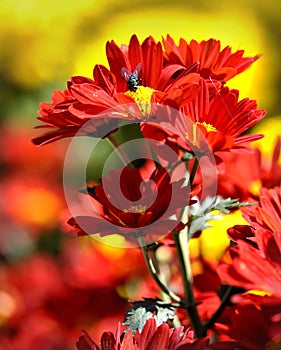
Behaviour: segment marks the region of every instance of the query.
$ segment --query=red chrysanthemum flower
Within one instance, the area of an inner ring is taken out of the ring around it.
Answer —
[[[189,44],[181,38],[178,46],[168,34],[167,39],[163,39],[164,51],[164,65],[174,65],[178,70],[189,67],[198,62],[198,73],[205,79],[213,79],[225,82],[232,78],[236,75],[244,71],[261,56],[257,55],[253,57],[243,57],[244,51],[240,50],[233,53],[230,47],[228,46],[221,50],[221,44],[219,40],[210,39],[206,41],[197,42],[196,40],[191,40]]]
[[[37,145],[48,143],[64,137],[74,136],[86,122],[93,119],[93,123],[87,128],[83,129],[80,133],[95,135],[105,123],[111,122],[111,130],[118,125],[118,121],[112,121],[112,118],[120,118],[138,120],[146,119],[149,112],[149,103],[160,103],[171,104],[175,106],[179,106],[193,98],[198,89],[199,74],[193,72],[193,67],[189,67],[181,76],[169,80],[174,72],[163,70],[163,53],[161,43],[156,43],[153,38],[149,37],[140,45],[135,34],[131,39],[129,46],[122,45],[120,49],[113,41],[107,43],[106,49],[110,70],[101,65],[96,65],[93,72],[93,79],[79,76],[72,77],[68,84],[68,89],[64,92],[55,92],[51,104],[45,103],[41,104],[39,120],[46,124],[40,127],[49,127],[56,129],[32,140]],[[128,78],[137,66],[140,65],[138,83],[134,89],[129,88]],[[98,116],[99,114],[112,108],[120,112],[114,114]],[[130,104],[130,108],[126,109],[125,104]],[[124,73],[124,69],[128,72],[126,77]]]
[[[115,41],[107,42],[106,51],[111,73],[116,77],[117,83],[116,88],[120,93],[128,90],[127,84],[122,75],[122,68],[126,68],[130,72],[134,71],[138,64],[142,64],[141,73],[142,85],[157,90],[160,77],[162,72],[163,62],[163,53],[162,46],[160,42],[157,43],[151,36],[145,39],[141,46],[136,35],[132,35],[129,45],[123,45],[119,48]]]
[[[110,130],[114,130],[118,125],[118,121],[113,118],[108,118],[104,115],[98,115],[107,110],[113,108],[117,111],[120,110],[119,119],[122,114],[129,116],[129,112],[120,107],[120,104],[135,102],[131,98],[122,94],[117,94],[113,97],[104,90],[102,84],[100,86],[98,80],[94,80],[84,77],[72,77],[68,84],[68,90],[64,91],[55,91],[52,100],[51,104],[45,103],[41,103],[40,107],[38,120],[46,124],[36,128],[51,128],[55,129],[47,133],[32,140],[37,145],[42,145],[62,138],[75,136],[80,131],[80,135],[95,135],[103,132],[104,125],[109,125]],[[140,112],[136,105],[134,112],[134,117],[137,118]],[[93,123],[87,127],[81,128],[93,117]],[[96,66],[94,73],[99,70],[100,68]],[[111,78],[107,77],[109,83]]]
[[[183,332],[183,327],[176,329],[170,328],[165,322],[157,328],[155,319],[151,318],[146,323],[141,333],[137,332],[134,336],[130,330],[126,334],[120,342],[120,326],[117,327],[116,336],[111,332],[104,332],[101,337],[100,346],[95,343],[88,334],[84,331],[82,336],[80,336],[76,344],[78,350],[157,350],[220,350],[239,350],[236,343],[232,342],[224,342],[213,344],[209,344],[209,338],[203,338],[195,340],[193,338],[193,332],[189,329]]]
[[[256,306],[252,304],[240,305],[239,304],[234,306],[229,314],[229,317],[225,324],[217,323],[216,326],[216,330],[221,334],[226,334],[236,341],[243,350],[276,350],[280,349],[281,343],[281,333],[280,310],[280,305],[276,307],[264,305]]]
[[[262,187],[271,188],[279,185],[281,181],[281,165],[279,161],[281,148],[281,138],[279,137],[276,141],[272,154],[271,159],[268,158],[263,155],[260,149],[254,148],[252,153],[248,153],[240,154],[238,158],[234,153],[225,153],[220,155],[224,163],[224,168],[219,169],[218,178],[218,194],[222,195],[225,198],[229,197],[234,198],[240,198],[240,201],[246,201],[250,198],[258,198],[259,192]],[[239,168],[243,169],[243,172],[237,172],[238,167]]]
[[[172,139],[181,147],[186,150],[192,151],[198,155],[206,155],[211,153],[233,150],[245,151],[249,142],[259,139],[263,136],[258,134],[248,135],[242,135],[266,115],[265,110],[258,110],[256,101],[246,98],[238,102],[238,91],[224,87],[211,98],[207,83],[204,79],[200,79],[200,88],[196,97],[182,108],[180,113],[166,113],[165,118],[162,114],[158,124],[169,134],[169,141]],[[144,124],[141,129],[146,137],[152,137],[156,127]]]
[[[272,298],[281,300],[281,233],[272,233],[266,230],[259,229],[255,231],[255,237],[247,238],[246,241],[238,238],[236,247],[231,247],[229,251],[231,260],[229,262],[222,262],[218,269],[221,279],[228,284],[243,288],[247,290],[258,290],[270,294]],[[258,247],[253,246],[252,239],[257,246]],[[248,236],[248,232],[244,234]]]
[[[183,186],[184,178],[174,181],[170,177],[169,173],[163,168],[157,169],[152,172],[148,179],[144,178],[139,169],[135,168],[131,170],[127,168],[109,172],[109,178],[102,178],[102,185],[97,186],[88,189],[90,196],[95,200],[97,212],[97,216],[79,216],[69,220],[69,224],[78,229],[81,235],[98,233],[102,236],[117,233],[129,239],[147,236],[153,236],[157,239],[173,230],[181,230],[184,226],[179,220],[169,218],[176,213],[177,209],[188,205],[189,201],[189,190],[187,186]],[[115,185],[120,183],[120,188]]]
[[[260,203],[256,208],[252,207],[244,208],[244,216],[252,226],[239,225],[229,229],[228,233],[232,241],[236,242],[236,246],[229,248],[230,257],[230,261],[223,260],[220,265],[218,271],[222,280],[230,285],[238,286],[247,290],[258,290],[270,294],[271,298],[271,302],[281,302],[281,228],[280,224],[281,202],[281,187],[277,187],[273,189],[261,189]]]
[[[243,214],[246,220],[255,228],[259,228],[268,230],[272,232],[281,232],[281,186],[279,186],[271,189],[261,188],[260,192],[259,201],[259,205],[254,207],[248,207],[243,209]]]
[[[281,155],[281,136],[279,136],[276,141],[272,155],[271,161],[267,162],[263,162],[260,167],[261,167],[261,182],[263,186],[264,187],[268,188],[272,188],[280,184],[281,180],[281,165],[279,160]],[[261,151],[257,149],[258,157],[261,158]]]

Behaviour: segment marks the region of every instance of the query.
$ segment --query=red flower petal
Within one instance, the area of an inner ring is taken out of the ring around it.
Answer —
[[[100,350],[100,349],[93,341],[90,337],[87,332],[83,330],[83,332],[82,330],[83,335],[79,337],[78,341],[76,342],[76,346],[78,350]]]
[[[101,340],[101,344],[102,350],[116,350],[116,341],[114,336],[112,332],[104,332],[102,335]]]
[[[96,65],[94,68],[93,74],[96,84],[99,86],[111,96],[113,96],[115,92],[116,79],[114,75],[105,67],[102,65]]]
[[[148,86],[152,88],[156,89],[161,74],[163,63],[163,59],[162,46],[160,42],[156,43],[152,37],[148,37],[142,44],[143,56],[143,73],[142,77],[144,86]]]

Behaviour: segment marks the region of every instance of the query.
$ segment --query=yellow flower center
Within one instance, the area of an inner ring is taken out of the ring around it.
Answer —
[[[197,122],[194,124],[199,125],[205,126],[203,127],[205,128],[207,132],[214,132],[218,130],[212,125],[205,122]]]
[[[125,209],[124,212],[137,213],[144,214],[147,208],[147,206],[141,205],[132,205],[129,209]]]
[[[197,125],[202,125],[208,133],[209,132],[214,132],[218,131],[214,126],[205,122],[195,122],[193,125],[193,138],[192,143],[195,145],[197,145]],[[189,141],[191,139],[187,132],[185,136]]]
[[[265,296],[271,296],[272,294],[272,293],[260,290],[250,290],[244,293],[247,294],[252,295]]]
[[[150,87],[138,86],[136,91],[132,91],[128,90],[125,94],[130,97],[133,98],[138,105],[141,112],[145,115],[149,114],[151,110],[151,100],[152,94],[156,91]]]

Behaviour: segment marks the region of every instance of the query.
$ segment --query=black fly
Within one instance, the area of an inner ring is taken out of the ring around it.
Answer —
[[[129,90],[132,91],[136,92],[136,91],[138,87],[141,82],[141,78],[139,78],[142,66],[142,63],[139,63],[133,72],[131,73],[125,68],[124,67],[121,69],[121,73],[125,80],[126,80],[127,84]]]

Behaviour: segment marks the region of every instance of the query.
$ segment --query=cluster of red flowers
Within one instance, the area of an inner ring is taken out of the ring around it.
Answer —
[[[170,36],[158,43],[150,36],[141,45],[134,34],[128,45],[117,46],[114,41],[108,42],[106,47],[109,69],[101,65],[94,66],[93,79],[79,76],[72,77],[65,92],[55,91],[51,104],[41,103],[39,120],[51,131],[32,140],[38,146],[66,137],[87,136],[107,138],[116,149],[120,149],[115,133],[128,121],[136,126],[143,140],[154,140],[149,144],[150,156],[137,166],[120,151],[119,155],[126,164],[123,168],[113,169],[96,184],[84,190],[95,210],[92,216],[88,214],[72,217],[68,222],[79,235],[96,234],[103,236],[117,234],[140,245],[149,270],[169,306],[175,313],[172,327],[169,317],[158,319],[159,304],[155,298],[155,308],[136,325],[128,316],[125,320],[129,330],[121,336],[119,327],[115,336],[110,332],[105,332],[101,338],[101,350],[132,349],[234,349],[249,350],[270,349],[281,344],[281,277],[280,219],[281,209],[280,166],[278,162],[280,151],[280,140],[277,141],[270,169],[265,171],[256,151],[249,154],[249,143],[263,136],[245,133],[265,116],[265,111],[258,109],[256,101],[246,98],[239,101],[239,91],[229,89],[226,85],[228,80],[246,69],[260,57],[244,57],[244,51],[232,52],[229,46],[221,49],[219,41],[212,39],[199,43],[193,40],[189,43],[181,39],[178,46]],[[231,244],[220,261],[212,265],[201,259],[202,273],[192,276],[188,251],[188,240],[199,236],[209,218],[209,213],[216,210],[226,213],[240,205],[237,200],[230,200],[229,196],[249,201],[252,206],[243,208],[243,214],[250,226],[235,226],[227,231]],[[163,279],[159,257],[159,248],[171,249],[170,271],[168,280]],[[100,349],[85,331],[76,344],[79,350]],[[215,166],[217,177],[214,183],[204,181],[204,170]],[[252,193],[247,183],[257,179],[263,187],[259,193]],[[217,189],[216,196],[210,199],[202,189],[207,186]],[[248,178],[253,163],[260,173],[254,178]],[[184,333],[183,326],[175,330],[177,322],[194,329],[194,336],[188,327]],[[173,150],[173,158],[166,153],[167,148]],[[253,203],[258,198],[259,204]],[[193,207],[196,202],[197,212]]]
[[[110,70],[100,65],[94,66],[94,80],[83,77],[73,77],[68,84],[68,89],[64,92],[55,92],[52,104],[42,103],[38,119],[45,123],[44,127],[52,127],[57,129],[33,140],[35,144],[43,144],[64,137],[85,134],[97,137],[104,125],[113,122],[109,131],[115,130],[119,125],[115,118],[127,120],[138,120],[144,137],[159,140],[159,133],[162,143],[172,145],[179,153],[185,150],[201,155],[215,154],[216,158],[223,151],[240,150],[246,147],[250,141],[258,139],[261,135],[240,135],[265,116],[265,111],[257,109],[256,102],[248,99],[238,101],[238,91],[224,87],[225,82],[248,67],[259,57],[245,58],[241,50],[233,54],[228,46],[220,52],[220,42],[213,39],[199,43],[192,41],[189,45],[182,39],[178,47],[170,37],[163,41],[163,49],[161,43],[156,43],[152,37],[147,38],[141,45],[135,35],[131,39],[128,47],[123,45],[120,49],[113,41],[107,44],[107,54]],[[115,212],[112,205],[103,214],[109,222],[131,228],[135,220],[140,221],[133,227],[144,226],[156,221],[163,212],[163,194],[152,208],[142,201],[131,211],[123,204],[119,204],[120,212]],[[141,73],[141,84],[132,89],[122,74],[122,70],[132,71],[138,65],[142,67],[141,72],[131,73],[134,77]],[[101,228],[93,218],[86,218],[84,232],[90,233],[100,232],[104,234],[113,227]],[[94,198],[102,204],[103,210],[108,206],[106,197],[95,193]],[[128,173],[123,178],[127,182],[132,182],[138,189],[140,175],[129,180]],[[132,201],[136,201],[132,188],[128,188],[129,197]],[[131,223],[121,221],[123,216],[130,217]],[[82,226],[85,218],[79,218],[75,221]],[[184,206],[183,199],[177,203],[179,208]],[[151,104],[161,107],[155,109],[147,106]],[[115,113],[102,113],[113,108]],[[156,118],[152,124],[146,120]],[[168,190],[166,202],[170,200]],[[101,192],[97,187],[95,191]],[[76,225],[72,219],[71,224]],[[185,203],[188,204],[186,195]],[[125,107],[120,109],[120,105]]]
[[[114,41],[107,43],[106,49],[110,70],[101,65],[96,65],[93,72],[93,79],[79,76],[70,78],[67,91],[55,91],[51,104],[41,103],[39,120],[46,124],[42,127],[51,127],[55,130],[32,140],[38,145],[66,137],[74,136],[87,121],[93,118],[97,119],[94,130],[88,131],[92,135],[97,131],[98,127],[105,123],[104,116],[99,114],[111,108],[118,108],[119,104],[152,103],[166,105],[183,110],[183,114],[189,117],[207,137],[213,151],[219,151],[239,148],[261,136],[240,136],[265,115],[265,111],[257,109],[256,102],[248,99],[238,100],[239,91],[223,87],[225,83],[231,78],[247,69],[259,56],[249,58],[243,56],[243,50],[232,53],[229,46],[220,51],[220,42],[212,39],[198,43],[194,40],[187,44],[182,38],[178,47],[170,37],[163,41],[164,50],[160,42],[156,43],[152,37],[148,37],[141,45],[134,34],[128,46],[122,45],[120,49]],[[141,84],[136,91],[128,91],[128,85],[122,74],[123,67],[132,73],[136,66],[141,63]],[[177,138],[183,138],[183,143],[188,143],[186,136],[187,128],[185,119],[175,120],[176,125],[172,125]],[[137,118],[140,114],[136,112],[143,109],[136,104],[133,118]],[[197,136],[189,135],[189,139],[193,139]],[[123,117],[128,120],[128,114]]]

